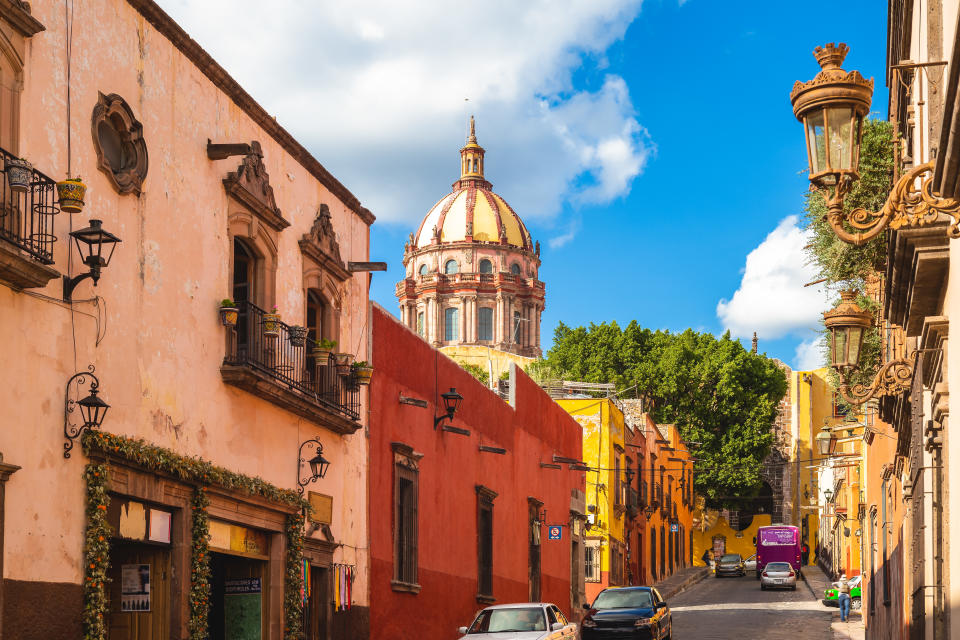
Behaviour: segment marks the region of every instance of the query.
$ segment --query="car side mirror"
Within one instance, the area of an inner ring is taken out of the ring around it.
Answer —
[[[458,634],[462,635],[466,635],[468,628],[469,627],[463,626],[462,626],[458,628]]]
[[[563,629],[565,625],[562,623],[558,622],[554,622],[551,626],[551,630],[553,631],[557,631]]]
[[[666,602],[662,601],[661,601],[656,604],[656,608],[658,609],[662,609],[667,607],[667,606]]]
[[[756,545],[757,541],[756,535],[755,537],[754,535],[752,542],[753,545]]]
[[[583,609],[589,611],[591,608],[590,604],[586,603],[585,602],[582,606]]]

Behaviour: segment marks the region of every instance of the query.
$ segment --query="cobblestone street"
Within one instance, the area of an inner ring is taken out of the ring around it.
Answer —
[[[766,640],[820,640],[834,638],[831,623],[835,617],[839,620],[836,609],[826,607],[812,597],[806,584],[799,583],[796,591],[761,591],[759,582],[752,575],[742,578],[716,578],[708,577],[669,601],[674,620],[674,637],[680,640],[692,639],[711,640],[762,638]]]

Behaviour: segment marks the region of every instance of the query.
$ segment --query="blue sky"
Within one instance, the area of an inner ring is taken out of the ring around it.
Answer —
[[[809,0],[802,4],[756,0],[595,0],[565,3],[494,1],[481,4],[367,1],[354,3],[278,1],[266,8],[252,2],[246,11],[225,10],[236,3],[161,0],[160,4],[379,217],[372,230],[371,259],[388,261],[391,270],[373,275],[372,298],[395,311],[394,285],[401,277],[403,240],[456,177],[467,115],[476,114],[479,140],[487,150],[487,177],[526,222],[543,247],[541,276],[548,288],[542,331],[546,347],[559,320],[573,326],[612,320],[674,330],[731,331],[746,338],[756,328],[762,350],[791,364],[809,363],[818,313],[826,307],[826,293],[801,287],[811,279],[798,253],[805,241],[790,216],[799,214],[807,183],[802,132],[792,113],[788,95],[794,81],[811,79],[818,70],[812,47],[831,41],[845,41],[851,48],[845,67],[875,78],[874,111],[885,118],[885,3],[874,0]]]

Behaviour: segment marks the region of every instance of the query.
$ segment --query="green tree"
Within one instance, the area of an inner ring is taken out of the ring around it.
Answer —
[[[819,276],[831,290],[856,289],[862,292],[877,284],[877,272],[884,269],[887,249],[886,234],[881,234],[859,247],[844,242],[837,237],[826,220],[827,204],[820,191],[810,190],[805,197],[805,226],[811,235],[811,242],[805,247],[809,262],[817,268]],[[844,210],[847,214],[855,208],[878,211],[882,208],[891,189],[894,169],[894,147],[892,143],[892,125],[884,120],[870,119],[864,121],[859,171],[860,177],[844,200]],[[881,343],[878,327],[876,323],[865,333],[860,359],[860,369],[851,374],[848,380],[849,384],[870,383],[880,363]],[[863,308],[876,314],[878,308],[873,299],[861,294],[856,302]],[[832,368],[829,376],[835,387],[840,383]],[[824,350],[824,363],[829,362],[829,349]]]
[[[460,360],[456,360],[457,364],[486,386],[489,382],[489,377],[487,369],[475,364],[465,362]]]
[[[727,333],[720,337],[688,330],[681,333],[644,329],[633,321],[623,330],[615,322],[572,329],[561,323],[555,333],[554,344],[545,358],[547,366],[562,377],[590,382],[613,382],[622,396],[645,397],[654,420],[660,423],[676,423],[686,442],[696,443],[695,487],[711,507],[737,507],[737,498],[756,496],[762,484],[761,477],[762,461],[769,453],[773,438],[771,429],[787,384],[784,373],[773,360],[745,349]]]

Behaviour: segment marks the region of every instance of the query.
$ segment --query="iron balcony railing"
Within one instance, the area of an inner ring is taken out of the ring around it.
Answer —
[[[317,343],[308,338],[295,336],[292,341],[290,326],[282,322],[270,323],[265,320],[266,312],[250,302],[240,302],[236,305],[239,310],[235,338],[225,359],[225,363],[251,367],[267,375],[288,388],[312,399],[315,403],[355,421],[360,417],[360,398],[359,385],[351,369],[337,366],[336,358],[331,354],[322,362],[315,361],[312,352]]]
[[[8,177],[8,166],[11,160],[17,160],[16,156],[0,147],[3,163],[0,187],[0,239],[14,245],[42,264],[53,264],[53,246],[57,239],[54,233],[54,216],[60,212],[57,200],[55,182],[37,170],[32,170],[29,182],[25,191],[16,191],[11,189]]]

